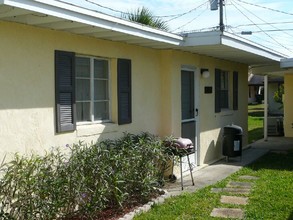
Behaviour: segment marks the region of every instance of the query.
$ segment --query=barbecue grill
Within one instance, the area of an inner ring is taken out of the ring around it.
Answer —
[[[189,167],[192,183],[192,185],[194,185],[194,181],[192,171],[192,166],[190,162],[189,155],[195,153],[195,148],[191,140],[186,138],[181,138],[181,137],[176,139],[168,145],[170,146],[173,157],[172,168],[172,173],[169,177],[170,181],[176,181],[176,177],[174,174],[174,165],[175,157],[179,157],[180,161],[180,165],[181,181],[181,187],[183,191],[183,184],[182,165],[182,157],[187,157]]]

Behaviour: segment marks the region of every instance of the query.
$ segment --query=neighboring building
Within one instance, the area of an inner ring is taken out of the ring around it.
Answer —
[[[293,137],[293,114],[292,110],[293,106],[292,98],[293,94],[293,58],[288,59],[281,59],[280,65],[274,64],[270,65],[258,66],[251,67],[250,71],[257,75],[264,75],[264,87],[267,88],[267,95],[265,91],[264,96],[268,98],[264,100],[265,108],[265,116],[264,122],[267,126],[267,128],[265,127],[264,135],[266,140],[270,132],[270,125],[275,124],[275,130],[276,130],[280,123],[282,124],[281,134],[284,134],[285,137]],[[269,83],[270,79],[276,79],[281,78],[279,77],[283,78],[284,84],[283,107],[283,116],[279,116],[275,111],[275,116],[271,116],[271,111],[269,103],[270,97],[269,89],[270,85]],[[280,134],[280,132],[276,131],[275,134]]]
[[[271,116],[283,116],[284,112],[282,104],[279,103],[275,101],[274,97],[276,90],[277,92],[280,88],[280,86],[284,84],[284,80],[283,77],[269,77],[268,82],[268,114]]]
[[[252,74],[249,74],[248,77],[248,103],[251,104],[261,104],[263,100],[263,76],[256,75]]]
[[[137,133],[147,131],[160,136],[171,135],[191,138],[199,150],[192,160],[198,165],[210,163],[222,157],[222,126],[233,123],[243,127],[243,145],[247,145],[247,96],[248,90],[247,77],[248,67],[252,65],[278,64],[282,56],[253,43],[225,32],[214,32],[192,33],[181,36],[158,30],[57,1],[40,2],[31,0],[22,1],[14,0],[2,0],[0,4],[0,122],[0,160],[8,153],[29,153],[33,151],[40,153],[53,146],[62,146],[80,141],[88,142],[121,136],[124,132]]]
[[[284,80],[283,77],[277,76],[270,76],[268,79],[268,114],[271,116],[282,116],[283,114],[283,109],[281,104],[276,102],[274,99],[275,92],[279,89],[280,86],[284,84]],[[263,103],[264,97],[264,76],[260,75],[249,74],[248,81],[248,103],[251,104],[259,103]]]

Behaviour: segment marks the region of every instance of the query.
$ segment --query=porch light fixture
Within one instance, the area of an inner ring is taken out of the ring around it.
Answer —
[[[209,70],[207,69],[201,69],[201,74],[203,78],[209,78],[210,74]]]

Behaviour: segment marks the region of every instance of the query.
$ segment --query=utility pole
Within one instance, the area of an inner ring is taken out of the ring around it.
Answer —
[[[225,28],[223,20],[223,10],[224,0],[219,0],[219,16],[220,14],[219,18],[220,22],[219,23],[220,31],[223,32],[224,32]]]

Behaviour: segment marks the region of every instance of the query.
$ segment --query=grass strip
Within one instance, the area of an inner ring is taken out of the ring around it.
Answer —
[[[248,142],[249,144],[254,142],[258,140],[263,138],[263,122],[264,110],[264,106],[263,104],[259,104],[257,105],[248,105]]]

